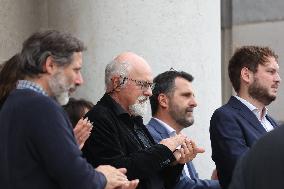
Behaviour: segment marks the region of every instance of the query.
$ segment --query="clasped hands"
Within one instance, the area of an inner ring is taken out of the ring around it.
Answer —
[[[206,151],[203,148],[197,147],[194,141],[189,139],[189,138],[182,134],[178,134],[178,135],[165,139],[164,139],[159,143],[168,147],[173,153],[176,159],[177,160],[173,163],[175,164],[180,163],[178,164],[183,164],[193,160],[196,156],[198,153],[202,153]]]

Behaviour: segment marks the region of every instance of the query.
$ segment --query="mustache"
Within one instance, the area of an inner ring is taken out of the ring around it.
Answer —
[[[186,108],[186,112],[193,112],[194,110],[195,109],[191,107],[187,107],[189,108]]]
[[[274,84],[270,87],[275,88],[277,89],[279,86],[279,84],[277,83],[275,84]]]
[[[150,99],[146,96],[139,96],[137,99],[138,102],[140,103],[144,103],[148,101]]]

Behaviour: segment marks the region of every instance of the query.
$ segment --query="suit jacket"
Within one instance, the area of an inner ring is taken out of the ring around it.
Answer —
[[[230,182],[232,175],[233,170],[238,159],[247,152],[258,139],[267,133],[263,126],[252,111],[235,97],[231,97],[227,104],[226,104],[215,111],[211,118],[210,125],[210,134],[212,150],[212,158],[216,165],[217,170],[220,183],[223,189],[227,188]],[[267,116],[266,117],[272,125],[274,127],[278,127],[271,117]]]
[[[230,186],[230,189],[265,189],[269,188],[276,189],[284,189],[284,168],[283,164],[284,154],[284,127],[279,127],[260,139],[244,157],[237,163]]]
[[[191,178],[187,176],[180,175],[180,179],[178,183],[176,184],[175,189],[220,189],[219,181],[215,180],[205,180],[199,179],[198,175],[192,162],[190,162],[186,164]],[[157,143],[161,141],[163,139],[168,138],[170,137],[166,129],[158,121],[153,118],[152,118],[146,126],[152,136]]]

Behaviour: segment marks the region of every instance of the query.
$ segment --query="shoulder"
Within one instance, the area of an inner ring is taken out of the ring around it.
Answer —
[[[220,118],[224,118],[224,116],[227,117],[231,117],[235,116],[238,111],[238,110],[234,108],[228,103],[224,105],[215,110],[211,118],[212,119]]]
[[[157,144],[158,143],[163,139],[163,138],[161,134],[158,130],[157,127],[160,127],[159,123],[155,120],[152,118],[146,126],[147,129]]]
[[[113,119],[117,119],[117,115],[115,115],[111,108],[100,104],[96,104],[90,111],[86,113],[85,117],[88,117],[89,120],[93,122],[102,121],[108,121],[106,122],[113,120]]]
[[[34,114],[42,114],[46,112],[54,113],[54,111],[61,111],[62,109],[60,105],[54,100],[50,97],[40,94],[31,90],[28,90],[23,89],[19,90],[15,90],[11,95],[11,100],[10,98],[8,99],[11,104],[16,108],[26,110],[21,112],[22,113],[29,113],[30,111]]]

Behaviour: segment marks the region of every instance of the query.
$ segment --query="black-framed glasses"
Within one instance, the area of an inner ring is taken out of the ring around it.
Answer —
[[[145,91],[149,89],[149,87],[152,91],[154,87],[154,83],[148,81],[142,80],[138,80],[127,77],[124,77],[120,76],[122,79],[122,83],[123,83],[127,80],[132,81],[138,86],[142,89],[141,90]]]

